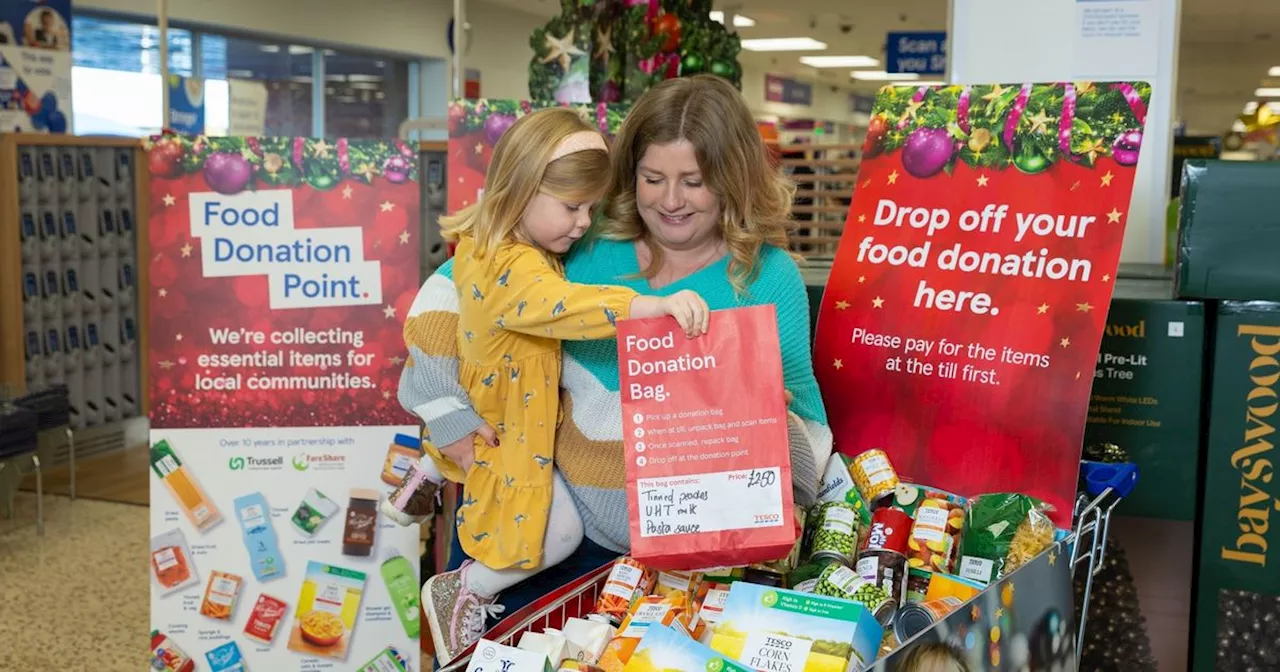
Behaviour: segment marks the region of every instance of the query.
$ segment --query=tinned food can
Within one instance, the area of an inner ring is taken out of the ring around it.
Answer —
[[[838,563],[834,563],[825,569],[818,579],[813,592],[817,594],[857,602],[865,606],[881,625],[888,626],[896,614],[897,605],[885,589],[873,582],[863,579],[856,571]]]
[[[914,522],[909,515],[899,510],[891,508],[880,508],[874,512],[869,532],[863,547],[859,550],[889,550],[900,554],[908,557],[910,532]]]
[[[873,507],[881,499],[894,493],[900,480],[887,455],[880,449],[872,449],[863,452],[853,458],[850,464],[850,470],[857,488],[866,502]]]
[[[842,502],[830,502],[822,505],[818,513],[813,520],[814,530],[811,545],[810,562],[827,559],[834,560],[850,566],[855,558],[858,543],[857,526],[857,511],[852,505]]]
[[[955,597],[945,597],[940,599],[908,605],[899,610],[895,619],[893,631],[899,641],[906,641],[923,631],[928,629],[961,606],[963,601]]]
[[[909,567],[908,572],[906,602],[912,604],[925,601],[933,575],[930,571],[921,568]]]
[[[964,525],[965,513],[964,508],[942,499],[927,498],[921,501],[916,511],[910,536],[908,540],[908,558],[911,566],[946,573],[954,573],[956,564],[959,535]]]
[[[885,590],[896,606],[900,607],[906,603],[908,573],[907,558],[899,553],[887,550],[867,550],[860,554],[854,569],[864,580],[871,581]]]

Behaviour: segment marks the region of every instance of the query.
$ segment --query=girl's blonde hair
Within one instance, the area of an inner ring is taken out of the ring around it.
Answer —
[[[788,249],[787,229],[795,186],[769,163],[765,146],[754,120],[741,94],[728,81],[710,74],[664,80],[642,95],[630,112],[613,143],[612,180],[606,198],[608,218],[599,225],[598,236],[614,240],[643,240],[651,250],[652,262],[643,274],[652,280],[662,265],[662,250],[653,242],[638,212],[636,197],[637,166],[649,146],[685,140],[692,144],[705,183],[721,204],[720,232],[730,253],[729,280],[740,294],[757,275],[759,255],[764,245]]]
[[[566,203],[584,203],[599,200],[608,187],[609,157],[607,151],[592,148],[573,152],[552,160],[557,149],[566,138],[581,131],[600,132],[568,108],[547,108],[526,115],[518,120],[503,134],[494,150],[486,175],[484,192],[478,202],[439,220],[445,241],[456,242],[461,236],[471,236],[475,242],[475,256],[486,259],[503,243],[515,239],[518,226],[531,201],[541,192]]]
[[[897,672],[970,672],[958,651],[954,648],[942,643],[919,643],[906,655],[897,667]]]

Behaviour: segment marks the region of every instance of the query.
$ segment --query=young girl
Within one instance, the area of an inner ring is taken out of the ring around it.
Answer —
[[[688,290],[668,297],[647,297],[627,288],[573,284],[564,279],[559,257],[588,230],[593,206],[608,187],[609,163],[604,137],[569,109],[551,108],[524,116],[504,134],[494,150],[481,200],[441,222],[445,239],[456,243],[453,279],[457,289],[459,382],[476,408],[414,400],[402,380],[401,402],[429,423],[445,414],[457,415],[457,435],[429,437],[419,477],[411,472],[403,486],[382,506],[387,515],[404,524],[431,512],[437,485],[445,478],[465,485],[456,523],[462,547],[473,561],[457,571],[436,575],[425,583],[422,597],[440,665],[446,664],[479,638],[487,616],[501,611],[494,603],[497,593],[567,558],[583,539],[582,523],[572,499],[553,466],[554,433],[559,423],[560,340],[613,338],[618,320],[672,315],[690,338],[705,332],[710,317],[706,302]],[[411,356],[404,376],[413,376],[412,359],[433,355],[421,351],[414,316],[427,308],[415,305],[404,329]],[[403,493],[426,477],[417,492]],[[476,432],[484,439],[464,440]],[[409,498],[404,512],[395,508]]]

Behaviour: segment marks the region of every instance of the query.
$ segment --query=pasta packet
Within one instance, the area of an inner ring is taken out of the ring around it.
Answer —
[[[1037,499],[1025,495],[1008,493],[984,494],[971,501],[966,514],[957,573],[962,577],[985,585],[1004,577],[1027,563],[1053,543],[1054,526],[1047,514],[1054,508]]]

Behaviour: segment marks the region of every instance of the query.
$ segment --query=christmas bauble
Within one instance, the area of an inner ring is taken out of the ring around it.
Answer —
[[[954,147],[950,134],[946,129],[921,127],[912,132],[904,145],[902,159],[904,167],[909,174],[922,179],[936,174],[946,166],[953,156]]]
[[[204,176],[207,183],[211,188],[220,193],[229,195],[241,192],[248,184],[252,176],[252,168],[247,159],[238,153],[226,152],[216,152],[211,154],[206,158],[204,168]]]
[[[978,128],[973,131],[970,136],[967,145],[970,150],[976,153],[985,150],[990,144],[993,137],[991,132],[985,128]]]
[[[148,155],[148,167],[151,175],[162,178],[170,178],[176,176],[179,171],[179,163],[182,157],[182,149],[175,140],[161,140],[155,143]]]
[[[653,34],[657,36],[662,36],[665,40],[662,45],[661,50],[665,52],[673,52],[678,48],[681,35],[681,27],[679,19],[675,14],[663,14],[655,18],[652,26]]]
[[[488,145],[492,146],[496,146],[500,138],[510,126],[514,124],[516,120],[514,115],[500,114],[491,114],[484,122],[485,139]]]
[[[1038,152],[1033,149],[1025,149],[1014,156],[1012,162],[1017,169],[1026,174],[1037,174],[1043,172],[1049,168],[1051,163],[1048,159]]]
[[[713,59],[710,65],[710,72],[715,75],[725,78],[732,78],[735,69],[732,62],[722,59]]]
[[[452,136],[459,131],[461,124],[467,113],[466,109],[461,104],[454,104],[449,107],[448,114],[448,119],[449,131]]]
[[[866,158],[873,158],[879,155],[883,149],[883,141],[888,129],[888,124],[883,116],[878,115],[871,118],[868,126],[864,148],[864,154]]]
[[[706,60],[701,54],[686,54],[681,62],[681,76],[696,74],[703,72],[706,66]]]
[[[1134,166],[1138,161],[1143,135],[1142,131],[1134,129],[1123,133],[1115,139],[1112,149],[1112,154],[1117,163],[1126,166]]]
[[[338,179],[334,176],[328,173],[317,173],[307,177],[306,181],[309,185],[318,190],[325,191],[332,189],[337,185]]]
[[[386,162],[383,168],[383,173],[389,182],[396,184],[404,183],[408,178],[409,174],[412,169],[412,165],[403,156],[397,155],[389,158]]]

